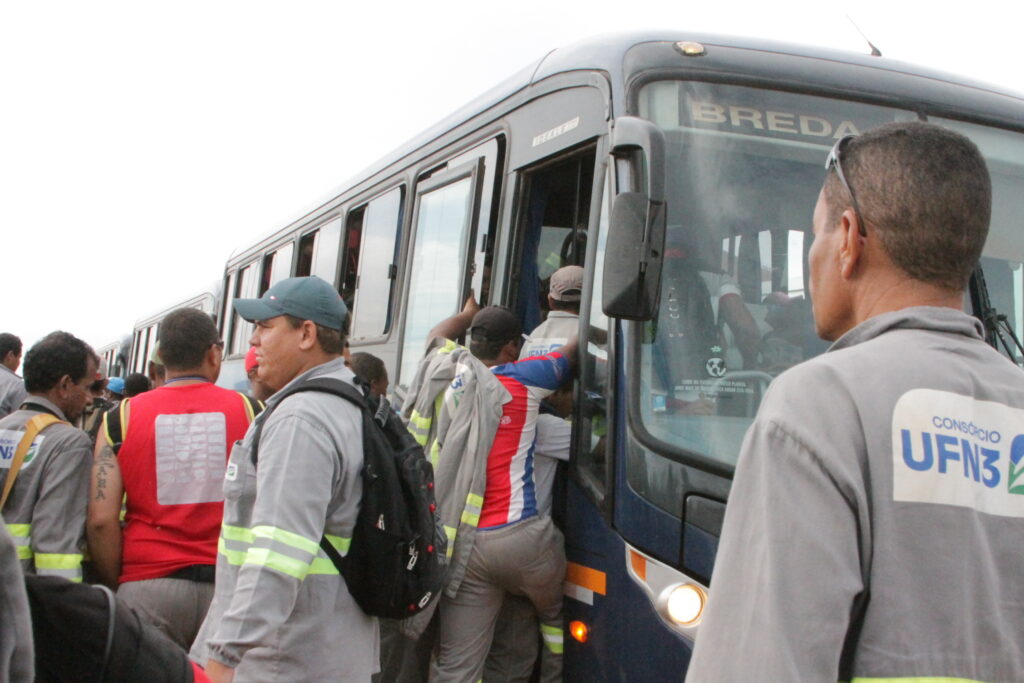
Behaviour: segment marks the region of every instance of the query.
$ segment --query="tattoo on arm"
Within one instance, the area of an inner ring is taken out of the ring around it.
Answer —
[[[100,451],[96,459],[95,468],[96,489],[95,500],[106,500],[106,495],[107,480],[111,470],[116,467],[116,459],[112,448],[108,445],[104,445]]]

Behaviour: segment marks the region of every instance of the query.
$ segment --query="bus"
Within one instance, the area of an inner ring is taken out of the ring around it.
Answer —
[[[148,362],[158,340],[159,326],[164,317],[174,310],[185,307],[194,308],[215,317],[220,293],[214,285],[171,306],[166,307],[155,313],[140,319],[135,322],[130,339],[131,350],[130,357],[131,361],[125,374],[136,373],[148,374]]]
[[[360,174],[321,204],[267,237],[236,252],[226,264],[217,311],[227,356],[222,383],[235,388],[253,328],[232,311],[231,299],[258,296],[284,277],[315,274],[334,284],[350,309],[350,348],[379,355],[388,367],[394,403],[402,403],[432,325],[458,311],[471,292],[481,304],[509,305],[528,332],[545,318],[547,278],[561,265],[582,265],[586,273],[579,323],[580,355],[573,418],[573,451],[556,510],[565,532],[567,554],[565,680],[663,680],[683,677],[700,627],[702,609],[716,597],[710,579],[741,441],[771,380],[786,368],[826,350],[814,334],[807,283],[812,211],[825,174],[824,159],[836,140],[886,122],[923,119],[962,132],[979,144],[992,174],[994,197],[991,233],[981,263],[964,296],[965,307],[985,322],[992,342],[1019,364],[1020,347],[1006,341],[1024,336],[1024,99],[993,87],[878,57],[746,39],[669,32],[603,37],[555,50]],[[145,347],[136,330],[136,352]]]
[[[97,348],[96,353],[101,359],[99,370],[104,377],[122,377],[127,374],[126,369],[129,365],[131,346],[131,337],[126,335],[118,341],[112,342]]]

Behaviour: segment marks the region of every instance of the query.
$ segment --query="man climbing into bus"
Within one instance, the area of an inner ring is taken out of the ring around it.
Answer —
[[[321,376],[352,383],[355,375],[345,367],[342,355],[347,309],[333,286],[316,276],[285,279],[268,289],[260,299],[237,299],[233,305],[243,319],[257,323],[250,341],[256,348],[259,376],[269,386],[282,388],[268,402],[269,419],[262,416],[232,450],[224,480],[225,512],[219,543],[214,600],[189,656],[203,665],[212,680],[273,681],[367,681],[378,666],[377,621],[361,611],[332,561],[320,547],[322,538],[344,556],[350,543],[362,496],[363,436],[360,409],[339,396],[315,390],[285,395],[290,387]],[[254,441],[259,423],[262,431],[254,454]]]
[[[167,373],[163,387],[124,400],[105,416],[95,450],[87,532],[92,559],[102,582],[118,591],[119,596],[186,651],[191,646],[212,599],[217,547],[224,507],[223,481],[230,446],[243,437],[261,404],[238,393],[213,385],[219,375],[224,354],[216,326],[211,316],[195,308],[180,308],[167,315],[161,323],[159,352]],[[120,522],[122,499],[126,497],[124,529]]]
[[[542,657],[542,681],[561,680],[562,628],[562,586],[566,566],[563,537],[548,515],[538,515],[536,483],[533,474],[534,444],[540,401],[570,380],[575,362],[576,338],[550,354],[517,361],[522,341],[520,322],[509,309],[492,305],[475,312],[469,303],[463,312],[437,325],[429,336],[443,341],[433,342],[420,370],[441,362],[441,356],[466,350],[453,342],[470,329],[469,359],[464,353],[458,367],[488,367],[497,384],[478,378],[477,383],[496,387],[496,403],[480,412],[475,431],[494,434],[486,449],[467,451],[454,467],[462,472],[456,482],[468,476],[476,483],[467,494],[446,489],[446,452],[440,452],[436,471],[438,503],[444,520],[456,520],[452,579],[439,606],[440,649],[429,674],[432,681],[479,680],[505,593],[526,595],[540,618],[540,628],[546,647]],[[436,399],[415,389],[423,383],[414,380],[409,392],[416,402],[410,426],[416,434],[418,415]],[[459,369],[443,395],[443,403],[461,405],[462,374]],[[466,457],[485,454],[485,458]]]
[[[932,124],[902,121],[839,140],[828,157],[826,178],[813,214],[814,242],[808,258],[815,327],[820,337],[834,342],[828,352],[786,371],[774,381],[744,442],[730,496],[708,604],[689,670],[688,681],[956,680],[961,681],[1024,681],[1024,585],[1020,580],[1020,541],[1024,527],[1024,374],[985,343],[982,323],[962,312],[964,288],[979,259],[987,235],[991,210],[991,178],[977,147],[963,136]]]

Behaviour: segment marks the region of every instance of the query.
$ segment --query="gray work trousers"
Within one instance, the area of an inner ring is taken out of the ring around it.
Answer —
[[[155,626],[185,650],[189,651],[209,608],[215,588],[213,582],[200,582],[175,578],[159,578],[127,582],[120,585],[116,594],[122,602],[135,610],[141,617]]]
[[[485,664],[483,675],[484,683],[529,683],[533,675],[536,661],[539,653],[541,637],[538,618],[532,604],[527,598],[506,593],[496,624],[490,649]]]
[[[430,681],[435,682],[467,683],[481,680],[485,660],[490,647],[496,623],[506,593],[528,597],[539,618],[541,631],[546,647],[542,649],[541,682],[546,683],[560,681],[562,672],[563,627],[562,597],[566,566],[563,536],[548,517],[533,517],[505,527],[478,530],[463,579],[454,597],[443,596],[439,607],[440,629],[440,650],[431,668]]]

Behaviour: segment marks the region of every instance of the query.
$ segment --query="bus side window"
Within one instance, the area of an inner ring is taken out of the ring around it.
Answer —
[[[288,277],[290,273],[294,244],[291,241],[263,258],[263,266],[258,296],[262,296],[268,289],[278,282]]]
[[[299,241],[299,250],[295,276],[300,277],[309,276],[312,272],[313,257],[316,244],[318,231],[315,230],[302,236]]]
[[[386,333],[390,325],[391,303],[397,267],[395,263],[397,252],[396,246],[401,225],[404,188],[399,187],[379,196],[349,216],[347,246],[344,257],[345,267],[341,295],[352,312],[351,339],[363,339],[378,337]]]
[[[256,298],[257,283],[256,270],[259,261],[251,263],[240,270],[236,280],[233,298]],[[237,312],[233,312],[232,334],[230,353],[246,353],[249,348],[248,344],[253,330],[253,324],[243,320]]]
[[[466,258],[469,247],[479,164],[467,164],[421,183],[418,191],[414,240],[407,295],[399,381],[400,386],[408,386],[423,355],[428,332],[437,323],[461,309],[466,288]]]

